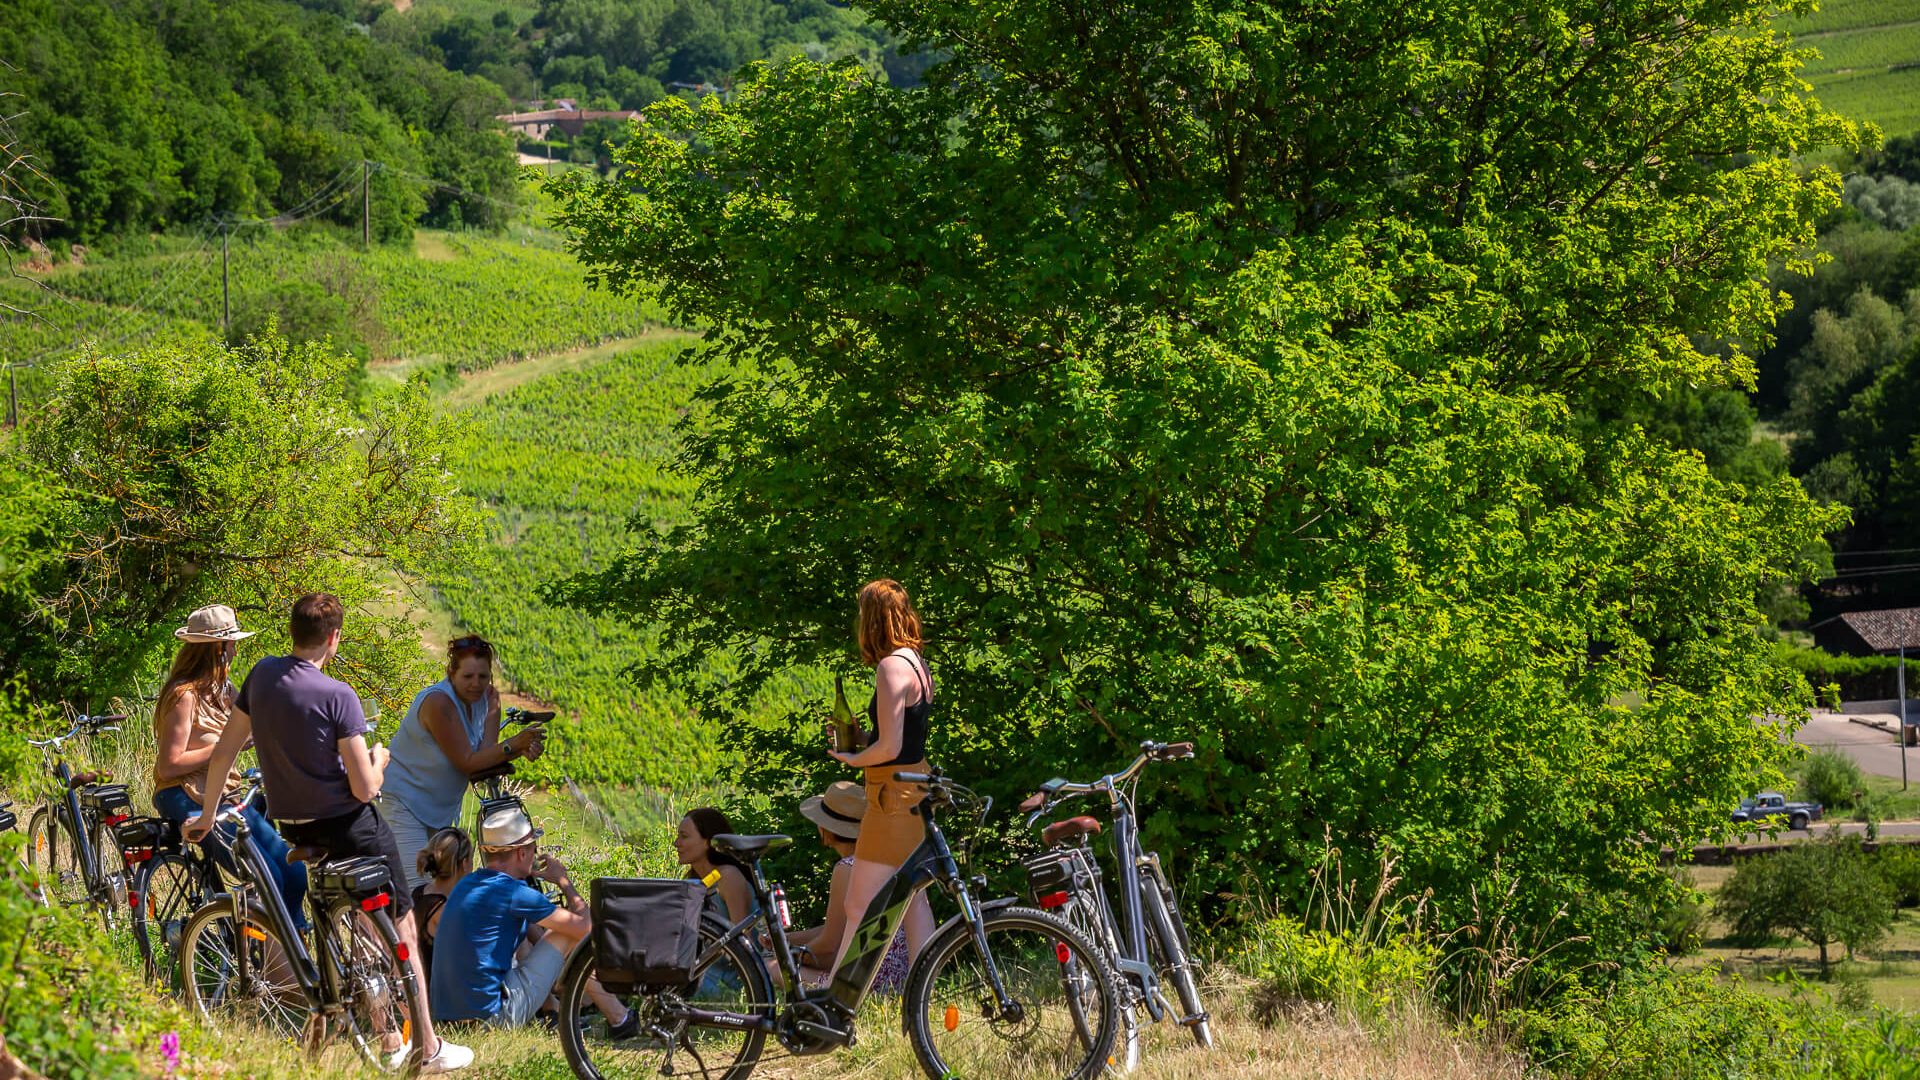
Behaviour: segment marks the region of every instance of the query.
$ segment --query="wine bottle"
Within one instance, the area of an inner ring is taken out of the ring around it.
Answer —
[[[843,676],[835,675],[835,700],[832,713],[835,749],[840,752],[851,753],[857,749],[856,734],[852,713],[845,694]]]

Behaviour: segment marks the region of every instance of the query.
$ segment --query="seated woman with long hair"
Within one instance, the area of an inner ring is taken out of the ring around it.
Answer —
[[[239,628],[233,609],[213,604],[194,611],[174,635],[182,642],[158,697],[153,719],[158,751],[153,776],[153,805],[159,816],[178,823],[199,816],[208,784],[216,784],[224,791],[223,803],[237,796],[244,786],[232,771],[216,780],[208,776],[210,758],[230,715],[235,693],[229,677],[238,642],[254,635]],[[302,909],[307,887],[306,867],[286,862],[288,846],[259,809],[249,806],[243,812],[252,842],[261,853],[293,920],[302,930],[308,925]],[[207,852],[229,873],[237,872],[230,846],[236,830],[230,823],[204,842]]]

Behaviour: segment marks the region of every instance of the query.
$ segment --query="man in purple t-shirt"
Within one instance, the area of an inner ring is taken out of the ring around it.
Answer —
[[[324,674],[323,667],[337,654],[345,609],[331,594],[314,593],[295,602],[290,621],[291,655],[262,658],[249,672],[209,762],[210,775],[224,775],[250,737],[255,741],[263,785],[271,812],[288,843],[322,848],[328,858],[375,856],[386,860],[393,884],[391,910],[423,998],[427,990],[405,871],[393,834],[375,806],[388,760],[387,747],[367,743],[369,727],[357,694],[344,683]],[[429,1022],[420,1033],[420,1046],[433,1050],[422,1058],[421,1073],[434,1074],[464,1067],[474,1059],[471,1050],[436,1038]],[[220,791],[208,784],[212,801],[204,805],[201,816],[184,823],[183,836],[194,843],[206,836],[217,812]],[[409,1048],[395,1047],[403,1060]]]

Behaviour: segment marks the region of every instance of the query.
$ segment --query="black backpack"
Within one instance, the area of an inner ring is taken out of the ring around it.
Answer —
[[[699,926],[708,890],[700,881],[688,879],[601,879],[591,882],[590,910],[596,958],[595,975],[610,992],[624,993],[635,987],[682,987],[688,984],[699,952]]]

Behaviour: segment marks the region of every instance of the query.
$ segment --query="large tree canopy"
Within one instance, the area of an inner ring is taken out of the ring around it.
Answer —
[[[1698,342],[1763,340],[1776,311],[1765,272],[1802,254],[1837,187],[1831,174],[1796,172],[1788,155],[1856,135],[1801,94],[1796,52],[1770,28],[1777,6],[1754,2],[1120,3],[876,0],[867,7],[909,40],[950,53],[923,90],[894,90],[849,67],[760,66],[728,102],[662,103],[614,181],[557,180],[575,250],[604,285],[658,291],[738,367],[689,426],[684,464],[701,482],[694,520],[642,531],[634,553],[568,586],[574,599],[660,625],[682,653],[655,674],[690,678],[701,655],[733,653],[738,675],[706,690],[705,707],[732,711],[795,664],[849,665],[852,595],[867,577],[900,578],[923,605],[942,694],[933,743],[937,763],[997,791],[1120,762],[1140,737],[1196,739],[1201,765],[1172,771],[1153,826],[1208,893],[1235,886],[1300,898],[1310,887],[1303,856],[1331,835],[1353,870],[1390,847],[1448,920],[1502,897],[1521,924],[1587,934],[1610,956],[1629,951],[1642,905],[1661,890],[1657,849],[1703,838],[1777,758],[1776,734],[1752,718],[1796,709],[1802,687],[1771,661],[1755,598],[1840,521],[1787,479],[1716,479],[1702,459],[1602,407],[1613,400],[1751,382],[1748,358]],[[790,731],[742,733],[764,778],[819,766],[818,718],[796,714]]]

